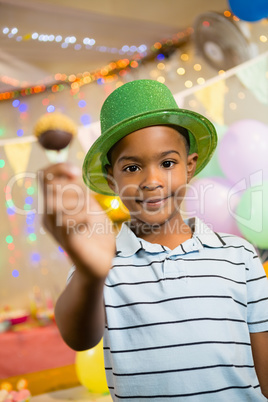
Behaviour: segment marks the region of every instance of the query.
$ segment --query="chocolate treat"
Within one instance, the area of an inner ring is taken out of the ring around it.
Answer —
[[[38,138],[39,143],[46,149],[51,150],[60,150],[68,146],[74,136],[70,133],[62,130],[54,129],[52,130],[48,130],[42,133]]]

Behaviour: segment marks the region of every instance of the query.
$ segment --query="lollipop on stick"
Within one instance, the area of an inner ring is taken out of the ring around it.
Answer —
[[[77,128],[74,122],[67,116],[63,114],[58,112],[53,112],[55,113],[46,114],[40,117],[36,124],[34,128],[34,134],[37,138],[42,147],[49,151],[57,151],[55,160],[60,161],[60,152],[58,151],[65,149],[69,145],[73,138],[77,133]]]

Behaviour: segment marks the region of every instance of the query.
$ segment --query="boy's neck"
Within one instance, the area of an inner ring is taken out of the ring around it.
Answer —
[[[170,221],[164,223],[160,225],[150,225],[145,223],[139,222],[135,222],[131,221],[129,224],[130,229],[139,237],[151,243],[160,244],[167,247],[171,249],[175,248],[185,241],[192,237],[192,231],[190,227],[185,223],[181,217],[177,217],[177,219]]]

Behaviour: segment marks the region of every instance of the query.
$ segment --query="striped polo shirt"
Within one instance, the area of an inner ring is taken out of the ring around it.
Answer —
[[[104,296],[107,321],[104,337],[104,351],[106,375],[111,395],[114,401],[156,401],[163,402],[168,400],[194,402],[226,402],[263,401],[267,400],[261,393],[253,362],[249,333],[268,331],[268,282],[261,263],[252,245],[245,240],[236,236],[215,233],[201,221],[195,218],[187,222],[194,230],[193,237],[172,250],[159,244],[153,244],[136,237],[127,224],[123,224],[117,239],[117,254],[105,283]]]

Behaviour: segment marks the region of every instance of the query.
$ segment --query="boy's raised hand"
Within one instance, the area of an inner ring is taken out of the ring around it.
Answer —
[[[43,185],[44,197],[44,204],[43,219],[44,225],[65,250],[77,268],[85,274],[97,279],[106,277],[112,264],[112,260],[115,253],[115,236],[112,223],[95,198],[90,194],[90,190],[86,188],[81,179],[81,173],[77,167],[66,163],[61,163],[50,166],[41,173],[41,180]]]

